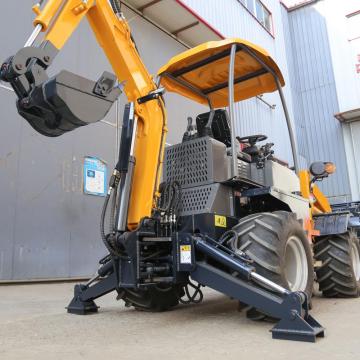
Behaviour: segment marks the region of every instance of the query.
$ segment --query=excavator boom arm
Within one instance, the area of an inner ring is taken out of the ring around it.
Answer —
[[[47,136],[58,136],[82,126],[101,120],[109,110],[112,104],[120,94],[117,82],[122,83],[128,101],[134,103],[135,115],[137,122],[137,129],[135,145],[135,155],[136,163],[134,171],[128,213],[128,229],[135,229],[142,218],[151,215],[159,182],[166,134],[167,130],[165,108],[161,96],[149,97],[150,101],[138,101],[155,91],[157,87],[142,61],[133,42],[128,24],[118,8],[118,2],[105,0],[69,0],[65,1],[49,0],[41,11],[38,5],[33,8],[37,15],[34,21],[35,28],[46,33],[39,47],[30,46],[22,48],[19,52],[4,63],[1,70],[1,78],[12,85],[18,97],[17,105],[19,113],[39,132]],[[78,26],[83,18],[87,18],[99,44],[103,49],[117,77],[106,72],[96,83],[71,73],[64,71],[55,77],[49,79],[45,71]]]

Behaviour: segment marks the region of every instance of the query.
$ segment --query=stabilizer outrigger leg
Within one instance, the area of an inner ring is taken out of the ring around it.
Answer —
[[[94,300],[115,290],[117,286],[117,278],[115,272],[114,273],[113,261],[109,261],[98,270],[98,274],[93,278],[89,280],[86,284],[79,284],[75,285],[74,290],[74,296],[67,308],[67,312],[72,314],[83,315],[91,314],[97,312],[99,307],[95,304]],[[94,285],[90,286],[90,285],[96,281]]]
[[[213,266],[206,262],[197,262],[195,270],[191,274],[191,278],[203,285],[208,286],[231,297],[239,300],[274,318],[279,319],[279,322],[271,329],[273,339],[282,339],[299,341],[314,342],[317,337],[324,337],[324,328],[313,318],[309,315],[309,301],[306,293],[302,292],[291,292],[274,283],[254,272],[253,268],[239,259],[236,255],[227,253],[217,246],[200,238],[195,238],[195,246],[198,251],[215,260],[233,271],[238,273],[239,277],[235,277],[230,273]],[[279,294],[260,288],[254,281],[262,284]]]
[[[92,299],[85,300],[86,296],[85,294],[88,289],[89,288],[85,285],[81,284],[77,284],[74,288],[74,296],[67,308],[67,312],[70,313],[80,315],[85,315],[93,313],[95,313],[98,311],[98,307]]]

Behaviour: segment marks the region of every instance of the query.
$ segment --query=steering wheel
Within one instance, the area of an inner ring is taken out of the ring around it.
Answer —
[[[250,146],[252,146],[259,142],[263,141],[267,139],[267,137],[268,136],[259,134],[257,135],[248,136],[242,137],[237,137],[237,140],[241,143],[246,144],[250,144]]]

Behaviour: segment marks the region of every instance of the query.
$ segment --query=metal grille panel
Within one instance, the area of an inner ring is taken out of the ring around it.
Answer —
[[[183,188],[201,185],[209,183],[213,181],[212,177],[212,165],[209,161],[211,152],[211,142],[206,139],[208,138],[201,138],[179,144],[166,148],[165,153],[164,176],[164,181],[178,181]]]
[[[182,194],[182,198],[180,211],[183,215],[191,213],[192,214],[197,213],[206,212],[206,210],[209,206],[209,200],[212,190],[212,186],[201,186],[203,187],[198,187],[190,189],[185,190]]]
[[[241,178],[248,179],[250,175],[249,164],[248,164],[242,160],[238,160],[238,177]]]
[[[216,213],[224,215],[231,216],[232,212],[231,204],[232,192],[231,188],[218,183],[200,186],[191,188],[183,189],[180,208],[179,215],[183,216],[204,213]]]

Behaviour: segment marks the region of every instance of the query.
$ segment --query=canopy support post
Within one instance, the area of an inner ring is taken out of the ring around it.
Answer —
[[[285,99],[281,86],[280,82],[277,76],[274,76],[277,86],[280,97],[282,104],[285,117],[287,125],[289,135],[291,146],[295,172],[298,174],[299,172],[299,166],[297,154],[297,146],[295,137],[290,117]]]
[[[229,113],[231,132],[231,143],[232,165],[232,178],[236,177],[238,174],[238,166],[236,145],[235,127],[235,123],[234,118],[235,120],[234,101],[234,80],[235,60],[237,45],[233,44],[231,47],[229,66],[228,92],[229,108]]]
[[[299,171],[299,166],[297,154],[297,145],[296,140],[293,129],[292,124],[284,96],[279,79],[275,72],[257,56],[257,54],[246,46],[243,46],[243,50],[247,52],[251,56],[258,61],[259,64],[270,73],[271,73],[275,80],[280,97],[282,104],[285,117],[287,125],[289,136],[293,159],[295,172],[298,173]]]

